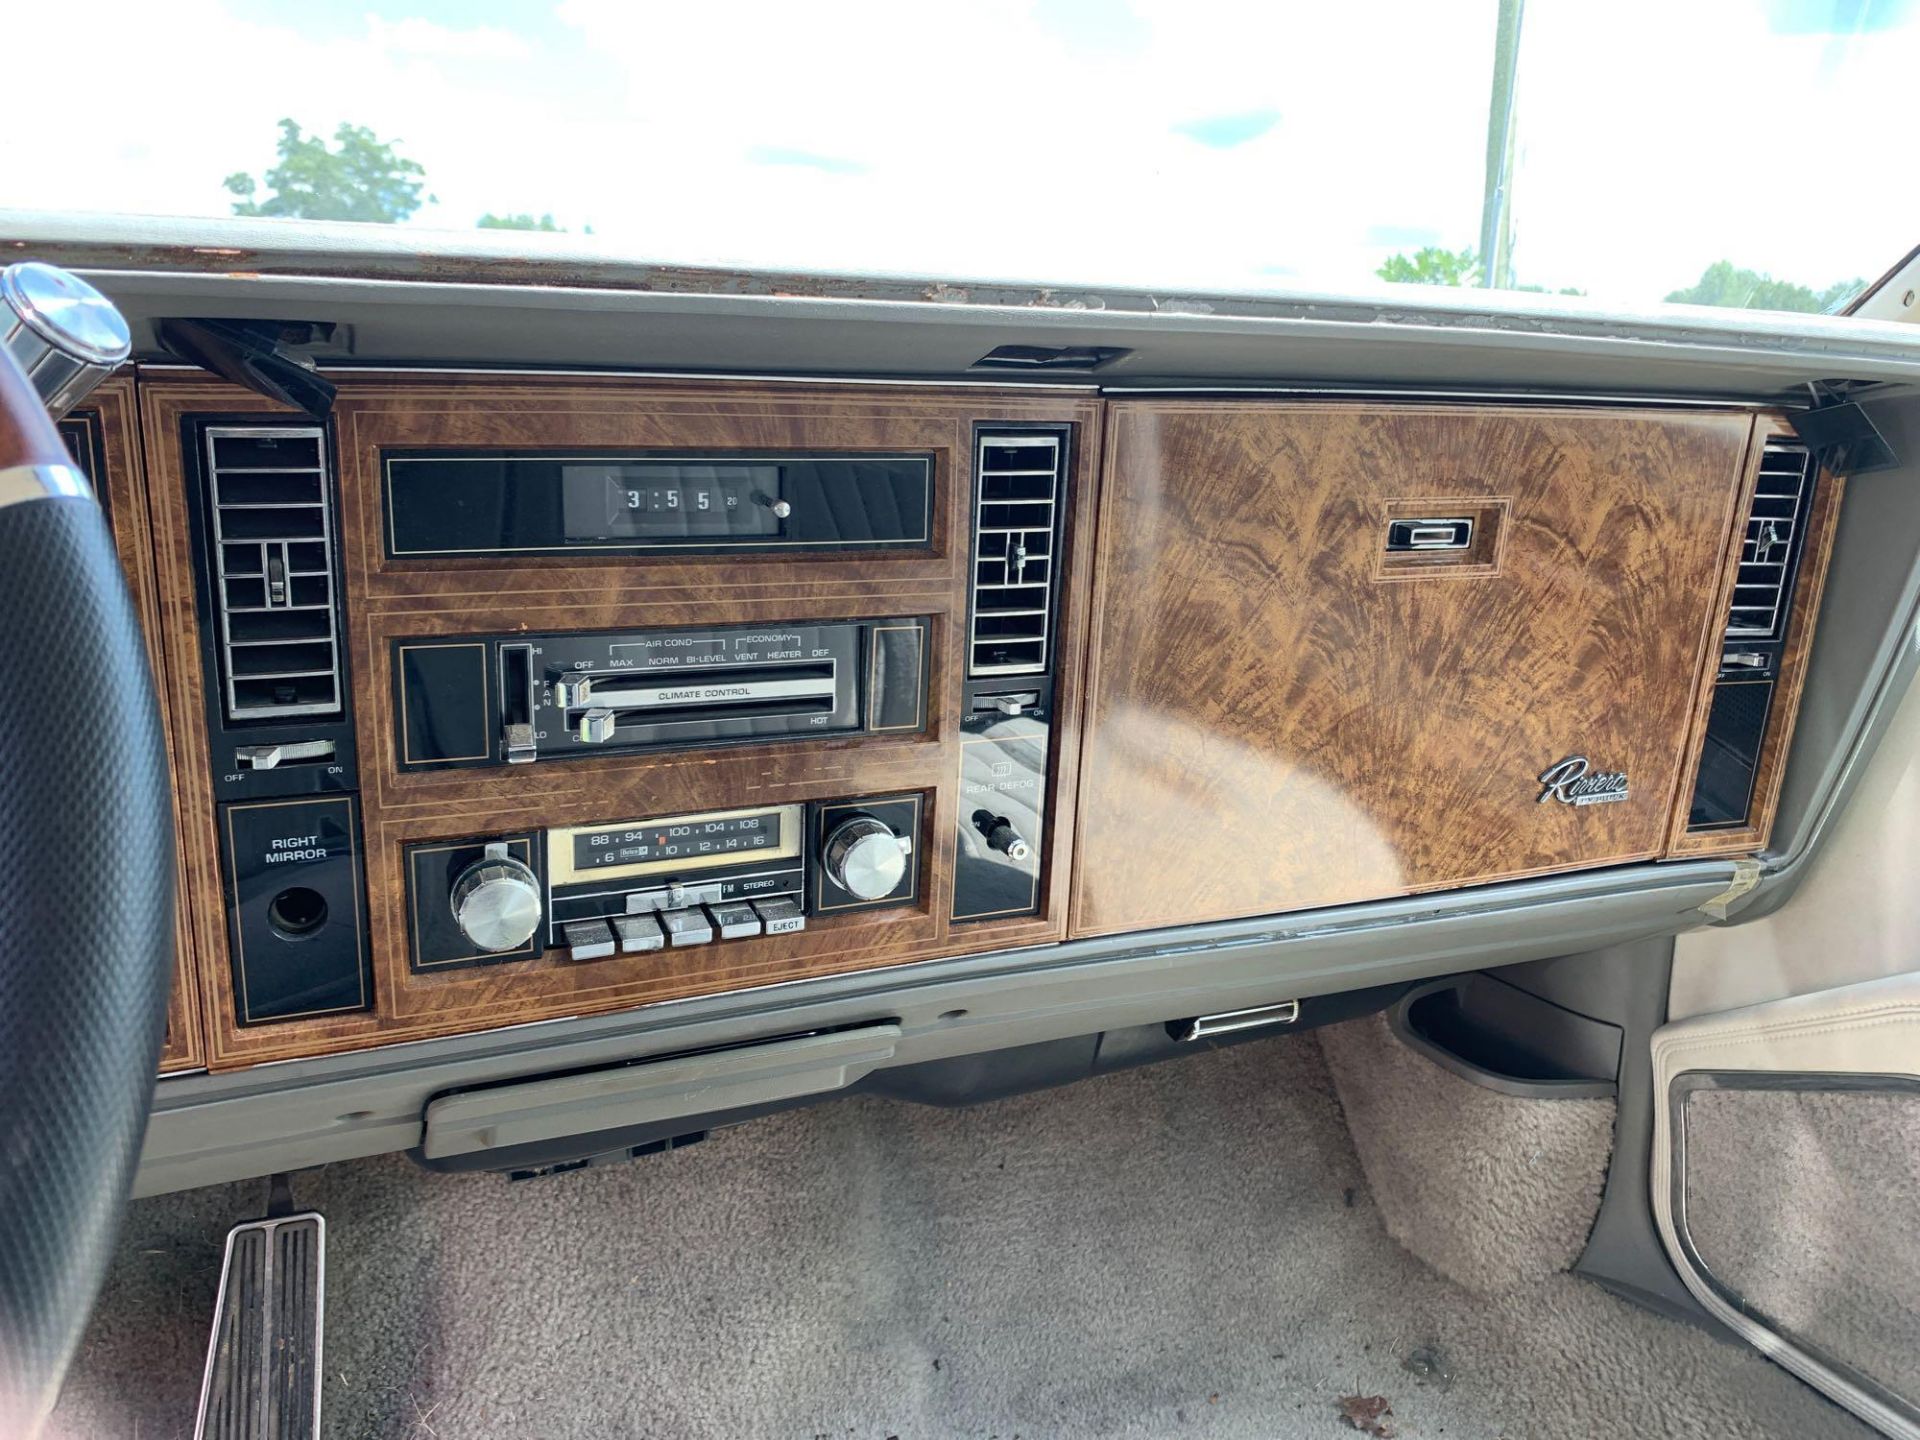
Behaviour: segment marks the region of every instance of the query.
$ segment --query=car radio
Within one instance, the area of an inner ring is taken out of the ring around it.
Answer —
[[[530,762],[546,758],[728,742],[798,738],[828,734],[920,731],[926,726],[928,619],[912,618],[691,628],[669,630],[395,640],[393,651],[401,768],[415,770]]]
[[[528,959],[553,951],[580,962],[805,930],[808,916],[909,905],[917,902],[925,796],[911,794],[784,805],[552,828],[543,831],[410,845],[405,856],[412,969],[417,973]]]

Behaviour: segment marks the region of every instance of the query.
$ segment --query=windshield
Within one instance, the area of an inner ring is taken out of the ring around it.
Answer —
[[[1672,302],[1801,311],[1833,309],[1920,239],[1920,193],[1893,160],[1911,133],[1920,5],[1887,0],[1526,0],[1263,6],[1195,0],[977,0],[970,3],[658,4],[627,0],[371,0],[347,6],[295,0],[97,0],[87,7],[89,90],[76,101],[66,66],[15,66],[15,115],[57,116],[57,146],[16,124],[5,142],[5,204],[36,209],[340,219],[451,230],[485,227],[562,232],[654,259],[695,264],[1000,277],[1146,287],[1353,291],[1392,280],[1582,294],[1625,309]],[[74,21],[56,6],[36,3],[9,18],[19,54],[58,54]]]

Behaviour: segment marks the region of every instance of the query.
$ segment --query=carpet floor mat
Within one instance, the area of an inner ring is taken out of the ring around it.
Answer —
[[[1315,1038],[1274,1039],[972,1109],[945,1111],[861,1098],[763,1119],[662,1156],[529,1182],[429,1175],[400,1158],[340,1165],[295,1177],[295,1201],[328,1217],[325,1432],[330,1437],[999,1437],[1400,1437],[1867,1436],[1865,1428],[1758,1355],[1636,1309],[1565,1273],[1484,1297],[1465,1292],[1391,1240],[1369,1193]],[[135,1203],[111,1278],[48,1434],[153,1440],[190,1434],[226,1228],[262,1210],[263,1184],[199,1190]]]

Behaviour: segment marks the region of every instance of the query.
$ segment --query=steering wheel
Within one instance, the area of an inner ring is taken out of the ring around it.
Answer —
[[[16,266],[0,279],[0,530],[0,919],[0,1435],[32,1437],[49,1412],[100,1285],[127,1198],[146,1121],[164,1026],[172,960],[174,868],[166,754],[147,654],[107,524],[84,476],[74,468],[40,394],[69,402],[87,389],[86,326],[98,337],[103,306],[126,354],[124,321],[89,286],[47,266]],[[28,356],[32,380],[15,360]]]

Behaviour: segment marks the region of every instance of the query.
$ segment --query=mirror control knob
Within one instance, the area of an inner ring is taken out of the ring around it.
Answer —
[[[450,904],[455,922],[470,941],[484,952],[495,953],[521,948],[532,937],[542,918],[542,902],[539,880],[530,867],[509,855],[507,845],[497,842],[486,845],[484,855],[461,871],[451,887]]]
[[[840,823],[828,837],[822,853],[829,878],[842,889],[863,901],[880,900],[895,892],[905,874],[912,841],[895,834],[886,824],[870,816],[857,816]]]

